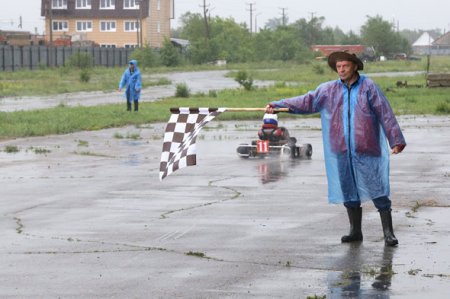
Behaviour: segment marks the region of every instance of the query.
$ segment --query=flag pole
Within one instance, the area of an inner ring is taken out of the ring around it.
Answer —
[[[255,111],[255,112],[259,111],[263,112],[267,110],[264,106],[263,108],[205,108],[203,109],[207,109],[210,113],[216,111],[220,109],[224,109],[225,111],[236,112],[248,112]],[[178,113],[183,110],[184,111],[188,111],[192,113],[197,113],[203,108],[194,107],[189,107],[181,108],[177,107],[173,107],[169,110],[173,113]],[[276,112],[289,112],[289,108],[274,108],[273,111]]]
[[[253,111],[266,111],[266,108],[225,108],[227,112],[228,111],[238,112]],[[289,112],[289,108],[274,108],[273,111],[276,112]]]

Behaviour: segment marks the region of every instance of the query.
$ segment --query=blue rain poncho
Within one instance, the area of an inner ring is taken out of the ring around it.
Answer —
[[[137,102],[140,98],[140,92],[142,87],[141,82],[141,76],[140,71],[137,66],[137,60],[132,60],[128,63],[134,65],[134,70],[135,71],[131,72],[129,67],[125,70],[121,78],[119,85],[119,89],[122,89],[126,87],[125,92],[125,96],[128,102]]]
[[[395,145],[406,145],[405,140],[390,105],[380,89],[371,79],[361,75],[357,81],[349,88],[340,80],[331,81],[322,84],[315,90],[303,95],[270,103],[275,108],[289,108],[290,113],[303,114],[320,113],[321,117],[325,163],[328,181],[328,198],[330,203],[342,203],[350,201],[366,201],[389,195],[390,191],[389,180],[389,150],[387,142],[392,149]]]

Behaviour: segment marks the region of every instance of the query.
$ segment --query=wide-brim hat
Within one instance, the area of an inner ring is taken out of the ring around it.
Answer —
[[[336,66],[336,62],[339,61],[350,61],[354,63],[358,66],[357,70],[363,70],[364,66],[363,62],[356,56],[356,54],[343,51],[338,51],[330,54],[328,58],[328,64],[336,73],[337,71]]]

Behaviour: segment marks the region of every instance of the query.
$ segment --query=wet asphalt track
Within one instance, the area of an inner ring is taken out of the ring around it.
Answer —
[[[164,123],[141,128],[129,127],[65,135],[0,141],[0,148],[14,144],[20,151],[14,154],[0,153],[0,225],[2,239],[0,245],[0,298],[304,298],[315,295],[333,298],[447,298],[450,291],[450,161],[450,117],[411,117],[405,116],[400,121],[409,145],[403,154],[392,157],[391,176],[394,228],[400,244],[397,248],[385,248],[382,237],[379,215],[370,203],[364,205],[363,220],[364,242],[358,245],[340,244],[340,236],[349,230],[344,207],[327,204],[319,119],[300,119],[284,122],[293,137],[313,145],[312,160],[284,161],[273,159],[241,160],[235,153],[236,145],[254,140],[259,122],[210,122],[198,140],[198,166],[182,169],[160,182],[158,176]],[[113,138],[117,134],[139,134],[139,140]]]

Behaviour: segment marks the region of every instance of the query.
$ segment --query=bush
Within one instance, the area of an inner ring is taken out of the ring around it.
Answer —
[[[90,81],[90,77],[91,77],[90,73],[87,69],[83,69],[80,73],[80,82],[86,83]]]
[[[217,91],[215,90],[209,90],[208,92],[208,96],[214,98],[218,97],[217,96]]]
[[[70,67],[74,67],[82,69],[86,69],[92,67],[93,65],[93,58],[90,54],[82,52],[78,52],[71,55],[66,62],[66,65]]]
[[[252,77],[248,75],[246,71],[240,71],[236,74],[235,81],[238,82],[242,87],[243,85],[244,89],[249,91],[250,90],[253,88],[253,81]]]
[[[325,73],[325,69],[324,68],[321,64],[317,63],[313,63],[315,64],[312,64],[312,68],[314,73],[320,75],[324,74]]]
[[[450,104],[446,103],[439,103],[436,107],[436,112],[439,114],[450,114]]]
[[[188,98],[190,95],[190,91],[186,84],[185,83],[181,83],[176,85],[176,92],[175,96],[177,97]]]
[[[7,153],[15,153],[19,152],[19,148],[17,146],[13,145],[6,145],[4,151]]]
[[[152,48],[147,45],[145,47],[141,48],[136,48],[132,53],[130,57],[130,61],[131,60],[133,59],[138,61],[138,66],[143,68],[150,67],[155,67],[160,65],[160,58],[159,53],[158,53]]]

